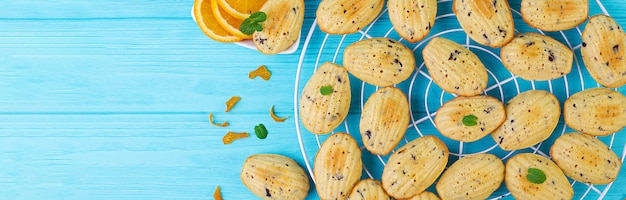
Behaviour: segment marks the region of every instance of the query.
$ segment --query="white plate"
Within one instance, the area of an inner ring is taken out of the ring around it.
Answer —
[[[294,53],[298,49],[300,41],[301,33],[301,31],[300,31],[297,39],[296,42],[287,49],[284,51],[277,53],[280,54],[290,54]],[[252,40],[249,39],[238,42],[233,42],[236,44],[245,48],[253,50],[258,51],[255,45]],[[195,15],[194,17],[193,11],[194,7],[192,5],[191,12],[191,16],[194,21],[195,22],[196,22]]]

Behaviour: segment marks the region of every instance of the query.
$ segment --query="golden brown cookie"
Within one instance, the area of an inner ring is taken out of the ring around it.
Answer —
[[[482,95],[484,96],[462,97],[457,97],[449,101],[438,109],[434,120],[436,127],[442,135],[457,141],[472,142],[480,139],[487,135],[500,126],[504,121],[506,117],[504,106],[499,100],[490,96]]]
[[[620,25],[611,17],[603,15],[594,15],[588,22],[582,34],[582,43],[581,54],[585,65],[591,76],[599,83],[607,87],[615,88],[623,86],[626,82],[626,36]]]
[[[254,32],[253,37],[253,41],[257,49],[264,54],[275,54],[283,51],[287,49],[298,40],[303,23],[305,10],[303,0],[268,0],[259,11],[266,13],[267,17],[265,21],[260,23],[264,30]]]
[[[512,73],[526,80],[551,80],[562,77],[571,71],[573,60],[573,53],[568,47],[556,40],[548,36],[535,33],[524,33],[516,35],[508,44],[503,46],[500,52],[500,56],[505,67]]]
[[[400,83],[405,80],[413,73],[415,66],[415,58],[413,52],[407,47],[401,43],[391,39],[385,38],[373,38],[359,41],[348,46],[344,51],[343,63],[346,69],[354,76],[363,81],[376,86],[387,86]]]
[[[370,96],[362,109],[359,128],[364,146],[369,151],[374,154],[381,155],[386,155],[394,149],[403,137],[409,124],[410,119],[409,106],[407,98],[403,91],[395,87],[389,86],[378,90]]]
[[[559,31],[573,28],[583,23],[588,17],[589,7],[588,0],[522,0],[520,10],[523,20],[532,27],[547,31]]]
[[[326,139],[316,154],[314,166],[314,175],[316,183],[316,188],[320,199],[346,199],[361,176],[362,170],[361,151],[356,142],[349,134],[343,133],[335,133]]]
[[[397,33],[404,39],[412,43],[414,43],[424,38],[430,31],[434,25],[437,11],[437,0],[388,0],[387,4],[389,17],[392,24]]]
[[[573,129],[590,135],[599,136],[605,136],[621,130],[626,124],[626,96],[616,91],[605,88],[594,88],[578,92],[568,98],[564,104],[564,120],[567,125]]]
[[[303,168],[298,165],[295,161],[290,158],[281,155],[273,154],[257,154],[247,158],[243,165],[240,177],[245,186],[255,195],[262,199],[305,199],[310,188],[308,177]]]
[[[351,97],[350,83],[347,71],[342,67],[333,63],[328,62],[321,65],[315,72],[307,82],[303,89],[300,99],[300,109],[299,111],[302,123],[306,129],[312,133],[319,134],[326,134],[333,130],[344,120],[348,113],[350,105]]]
[[[331,34],[346,34],[355,33],[362,29],[375,19],[381,11],[384,5],[384,0],[322,0],[318,6],[316,13],[318,25],[323,32]]]
[[[494,1],[480,0],[475,1],[467,0],[454,0],[453,6],[452,8],[462,28],[471,39],[480,44],[496,48],[508,43],[514,37],[514,24],[510,8],[507,0],[492,0]]]

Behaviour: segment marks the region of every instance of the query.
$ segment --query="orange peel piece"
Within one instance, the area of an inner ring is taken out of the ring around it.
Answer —
[[[249,79],[253,79],[257,77],[261,77],[262,79],[266,81],[270,79],[271,75],[271,72],[267,69],[265,65],[261,65],[255,70],[250,72],[249,75]]]
[[[216,188],[214,193],[213,196],[215,200],[223,200],[221,193],[221,190],[219,184]]]
[[[274,105],[272,105],[272,107],[270,109],[270,115],[272,119],[276,122],[283,122],[291,116],[287,116],[283,118],[281,118],[275,115],[274,110]]]
[[[237,96],[233,96],[228,100],[226,102],[226,108],[225,112],[229,112],[235,105],[237,102],[241,100],[241,97]]]
[[[229,125],[230,124],[226,121],[222,123],[215,123],[213,120],[213,115],[211,111],[209,114],[209,121],[212,125],[220,127],[225,127]]]
[[[223,144],[230,144],[234,141],[240,139],[249,137],[249,134],[246,132],[234,132],[230,131],[225,135],[224,136],[222,140],[223,140]]]

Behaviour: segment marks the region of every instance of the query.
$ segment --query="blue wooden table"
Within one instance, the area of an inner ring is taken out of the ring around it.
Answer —
[[[276,153],[291,157],[304,167],[309,158],[304,158],[298,140],[294,118],[294,91],[296,82],[303,86],[304,80],[296,81],[297,67],[302,66],[304,76],[317,59],[311,56],[325,36],[316,31],[311,37],[308,53],[301,50],[313,21],[318,1],[307,1],[300,49],[293,54],[268,56],[236,45],[212,41],[200,31],[190,15],[193,0],[147,1],[94,1],[84,0],[62,1],[14,1],[2,0],[0,4],[0,199],[211,199],[215,186],[220,185],[225,199],[256,199],[239,180],[239,172],[245,158],[256,153]],[[228,145],[222,144],[222,136],[228,131],[245,131],[253,133],[253,126],[263,122],[269,131],[268,139],[247,138]],[[620,0],[602,0],[603,4],[622,26],[626,26],[626,8]],[[626,170],[622,170],[605,199],[624,199],[626,195]],[[248,72],[266,64],[272,73],[271,80],[248,79]],[[231,112],[226,113],[224,102],[234,95],[243,97]],[[278,116],[291,116],[285,123],[274,122],[267,113],[273,104]],[[615,135],[616,153],[621,156],[626,132]],[[208,120],[208,112],[213,112],[216,122],[228,121],[231,125],[224,128],[212,126]],[[304,132],[304,146],[316,146],[317,142]],[[315,148],[307,148],[309,157],[314,156]],[[312,186],[309,198],[318,199]],[[350,114],[358,117],[357,104]],[[302,55],[304,65],[298,65]],[[593,12],[601,12],[595,5]],[[617,90],[626,93],[623,86]],[[576,190],[579,196],[585,191]]]

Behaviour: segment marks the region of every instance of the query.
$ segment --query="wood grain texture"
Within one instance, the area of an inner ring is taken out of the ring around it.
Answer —
[[[0,8],[0,199],[211,199],[215,186],[220,184],[224,199],[255,199],[239,179],[240,168],[246,157],[256,153],[278,153],[292,158],[304,167],[295,132],[293,102],[294,79],[301,50],[293,54],[269,56],[231,44],[214,42],[204,35],[189,16],[193,0],[133,1],[93,1],[89,0],[55,1],[34,0],[30,1],[2,1]],[[269,131],[268,139],[261,140],[253,136],[226,146],[221,143],[221,138],[228,130],[253,132],[253,126],[263,122]],[[626,25],[626,10],[619,0],[602,0],[604,4],[619,24]],[[302,40],[313,22],[318,1],[306,1]],[[607,199],[624,199],[626,192],[615,189],[626,185],[626,170],[622,170]],[[264,64],[273,74],[270,81],[247,79],[247,73]],[[285,123],[273,123],[268,113],[273,104],[278,116],[292,115]],[[213,112],[216,121],[229,121],[232,125],[224,129],[208,124],[208,112]],[[226,114],[224,102],[234,95],[242,96],[242,100]],[[617,136],[615,145],[624,144],[624,134]],[[598,13],[598,7],[591,1],[591,13]],[[306,135],[305,141],[314,144],[313,136]],[[312,189],[308,199],[318,199]],[[519,2],[511,1],[512,8],[519,8]],[[319,42],[323,36],[315,36],[311,42]],[[305,58],[305,62],[315,62],[315,58]],[[349,118],[359,115],[354,109]],[[309,155],[315,155],[313,149],[307,149]]]

